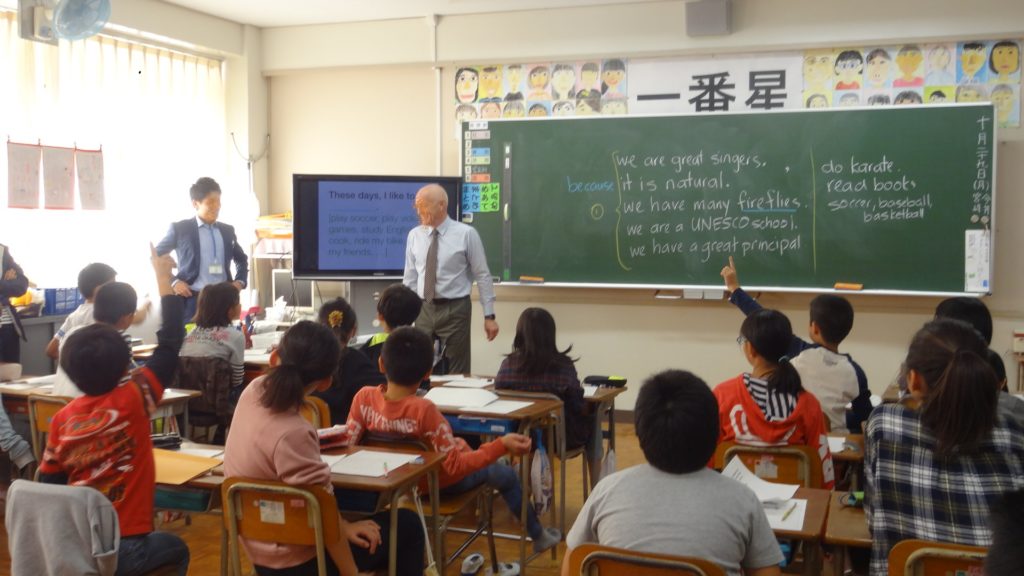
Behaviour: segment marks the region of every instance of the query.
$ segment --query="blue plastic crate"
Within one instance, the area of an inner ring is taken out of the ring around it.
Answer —
[[[513,420],[505,419],[463,415],[454,415],[444,414],[455,433],[487,435],[494,435],[498,436],[517,431],[518,427],[517,422]]]
[[[48,288],[44,289],[44,302],[43,315],[52,315],[69,314],[85,301],[76,287],[70,288]]]

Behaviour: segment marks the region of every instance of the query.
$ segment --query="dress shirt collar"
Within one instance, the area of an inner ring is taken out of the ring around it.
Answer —
[[[197,223],[197,227],[202,228],[203,226],[214,227],[215,227],[216,221],[210,224],[208,224],[204,221],[198,216],[195,217]]]

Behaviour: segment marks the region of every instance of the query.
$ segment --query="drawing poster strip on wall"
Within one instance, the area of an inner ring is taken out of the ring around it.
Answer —
[[[8,141],[8,208],[39,208],[40,146],[32,144],[19,144]]]
[[[91,151],[78,149],[75,154],[78,180],[78,187],[82,209],[91,210],[100,210],[105,209],[104,175],[102,150]]]
[[[74,148],[68,148],[44,146],[42,148],[43,174],[44,207],[48,209],[65,209],[69,210],[74,208]]]

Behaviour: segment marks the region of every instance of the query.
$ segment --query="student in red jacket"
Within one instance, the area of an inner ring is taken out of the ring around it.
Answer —
[[[822,462],[824,488],[832,488],[834,484],[833,464],[828,447],[824,416],[818,400],[803,388],[799,374],[786,354],[793,335],[791,324],[785,315],[775,310],[764,309],[747,316],[741,327],[741,334],[737,339],[752,370],[715,386],[714,392],[719,404],[720,434],[719,442],[729,441],[758,446],[807,445],[817,450]]]

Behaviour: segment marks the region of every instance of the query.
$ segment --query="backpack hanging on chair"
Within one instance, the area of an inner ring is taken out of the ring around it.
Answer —
[[[531,488],[534,508],[539,517],[550,510],[553,498],[553,477],[549,455],[542,441],[542,435],[540,430],[534,430],[533,438],[536,449],[533,454],[533,458],[531,466]]]

